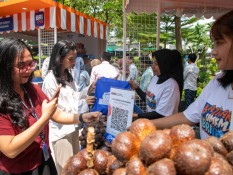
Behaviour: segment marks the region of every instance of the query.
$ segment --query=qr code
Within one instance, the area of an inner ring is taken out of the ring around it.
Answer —
[[[122,108],[113,107],[112,110],[111,128],[112,128],[118,131],[122,132],[126,131],[127,127],[127,120],[128,114],[128,110],[120,109]]]

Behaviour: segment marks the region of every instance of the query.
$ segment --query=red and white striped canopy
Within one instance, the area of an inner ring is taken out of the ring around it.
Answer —
[[[55,6],[28,11],[4,16],[0,16],[0,18],[14,17],[13,18],[13,30],[11,31],[5,31],[8,32],[22,32],[34,30],[40,28],[35,26],[35,13],[38,12],[43,11],[44,13],[44,26],[39,27],[42,29],[45,29],[57,27],[59,29],[75,32],[86,35],[87,36],[93,37],[101,39],[106,39],[108,27],[108,24],[89,16],[71,8],[69,8],[65,6],[55,2]]]

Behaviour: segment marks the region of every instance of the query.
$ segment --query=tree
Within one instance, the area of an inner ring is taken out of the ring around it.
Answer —
[[[210,29],[203,26],[198,26],[194,29],[190,26],[194,23],[198,21],[198,19],[194,17],[192,18],[188,18],[184,17],[180,18],[174,15],[165,15],[167,14],[161,16],[160,36],[160,40],[165,49],[168,44],[176,44],[176,48],[181,51],[182,49],[182,42],[189,46],[192,42],[192,49],[196,50],[201,48],[198,46],[202,46],[202,53],[205,53],[206,49],[204,46],[209,45],[208,39],[208,35],[205,33]],[[57,0],[65,5],[73,8],[96,18],[105,22],[109,24],[109,31],[110,37],[112,33],[112,35],[122,41],[123,33],[123,19],[122,0],[62,0]],[[130,43],[139,42],[145,47],[149,45],[155,46],[156,38],[157,20],[157,16],[155,13],[150,15],[146,14],[137,14],[133,12],[127,15],[127,37]]]
[[[148,41],[152,41],[152,45],[155,45],[156,37],[157,20],[157,16],[155,13],[149,15],[144,13],[142,14],[136,14],[133,12],[127,16],[127,36],[130,42],[139,42],[145,45],[147,45]],[[160,43],[162,43],[164,48],[167,48],[168,43],[173,45],[176,44],[176,48],[180,51],[182,51],[182,43],[183,39],[182,38],[183,32],[189,31],[190,25],[191,25],[197,21],[198,21],[198,19],[194,17],[190,18],[186,18],[184,17],[180,18],[174,15],[167,15],[165,14],[161,16],[160,29]],[[186,37],[186,34],[184,34],[184,37]]]
[[[202,59],[201,62],[204,65],[206,65],[205,61],[206,61],[205,57],[206,57],[205,55],[208,48],[209,47],[213,46],[212,45],[209,35],[210,27],[211,27],[211,23],[209,24],[201,24],[197,23],[193,28],[189,28],[189,30],[185,32],[186,36],[184,39],[185,43],[185,45],[190,45],[189,47],[191,51],[192,52],[198,54],[200,59]]]
[[[148,15],[144,13],[143,14],[129,13],[131,14],[127,15],[127,39],[129,40],[129,44],[134,43],[132,42],[136,43],[140,42],[141,46],[144,47],[155,46],[156,34],[156,15],[155,13]],[[122,36],[122,31],[124,30],[122,30],[118,33],[117,34],[118,36]]]
[[[71,0],[73,1],[66,0],[67,2],[68,3],[64,5],[67,5],[79,11],[98,19],[109,24],[109,31],[113,31],[116,25],[117,27],[119,24],[119,21],[122,21],[122,13],[123,15],[122,8],[122,0],[107,0],[109,1],[103,0]],[[121,22],[120,22],[121,25],[123,23]]]
[[[174,31],[175,17],[173,16],[164,14],[164,15],[161,16],[161,23],[160,21],[161,26],[160,29],[161,27],[160,33],[161,31],[160,36],[160,42],[163,43],[165,49],[166,47],[167,49],[167,44],[175,44],[175,36]]]
[[[175,29],[176,43],[176,48],[178,51],[182,51],[182,42],[181,27],[181,17],[175,16]]]

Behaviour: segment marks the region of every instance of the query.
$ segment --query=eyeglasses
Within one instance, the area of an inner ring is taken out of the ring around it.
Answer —
[[[37,61],[33,60],[28,64],[27,63],[27,66],[25,62],[20,62],[15,66],[13,67],[15,67],[19,69],[20,69],[21,72],[26,72],[28,69],[33,70],[35,69],[37,65]]]

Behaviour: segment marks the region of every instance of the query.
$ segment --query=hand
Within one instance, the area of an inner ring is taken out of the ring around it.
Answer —
[[[51,100],[59,96],[60,90],[62,88],[62,84],[59,84],[59,85],[55,92],[51,98]]]
[[[102,115],[102,113],[100,112],[91,112],[87,113],[83,113],[83,121],[87,123],[94,121],[98,121],[99,119]]]
[[[137,83],[136,84],[134,80],[130,80],[129,83],[132,89],[134,90],[138,88],[139,87]]]
[[[92,93],[92,91],[93,93],[96,87],[96,84],[98,80],[99,79],[101,78],[99,78],[93,82],[89,87],[88,90],[88,94]]]
[[[56,110],[57,106],[57,105],[58,100],[56,96],[54,99],[49,102],[46,100],[43,101],[42,106],[42,116],[40,117],[43,117],[47,120],[49,120]]]
[[[85,99],[88,105],[93,105],[94,104],[96,99],[95,96],[87,96]]]
[[[91,88],[93,89],[97,88],[96,87],[97,80],[96,80],[91,84]]]
[[[138,114],[137,113],[133,113],[133,118],[137,118],[138,116]]]
[[[96,87],[97,81],[102,77],[98,77],[91,85],[91,86],[94,90]]]

